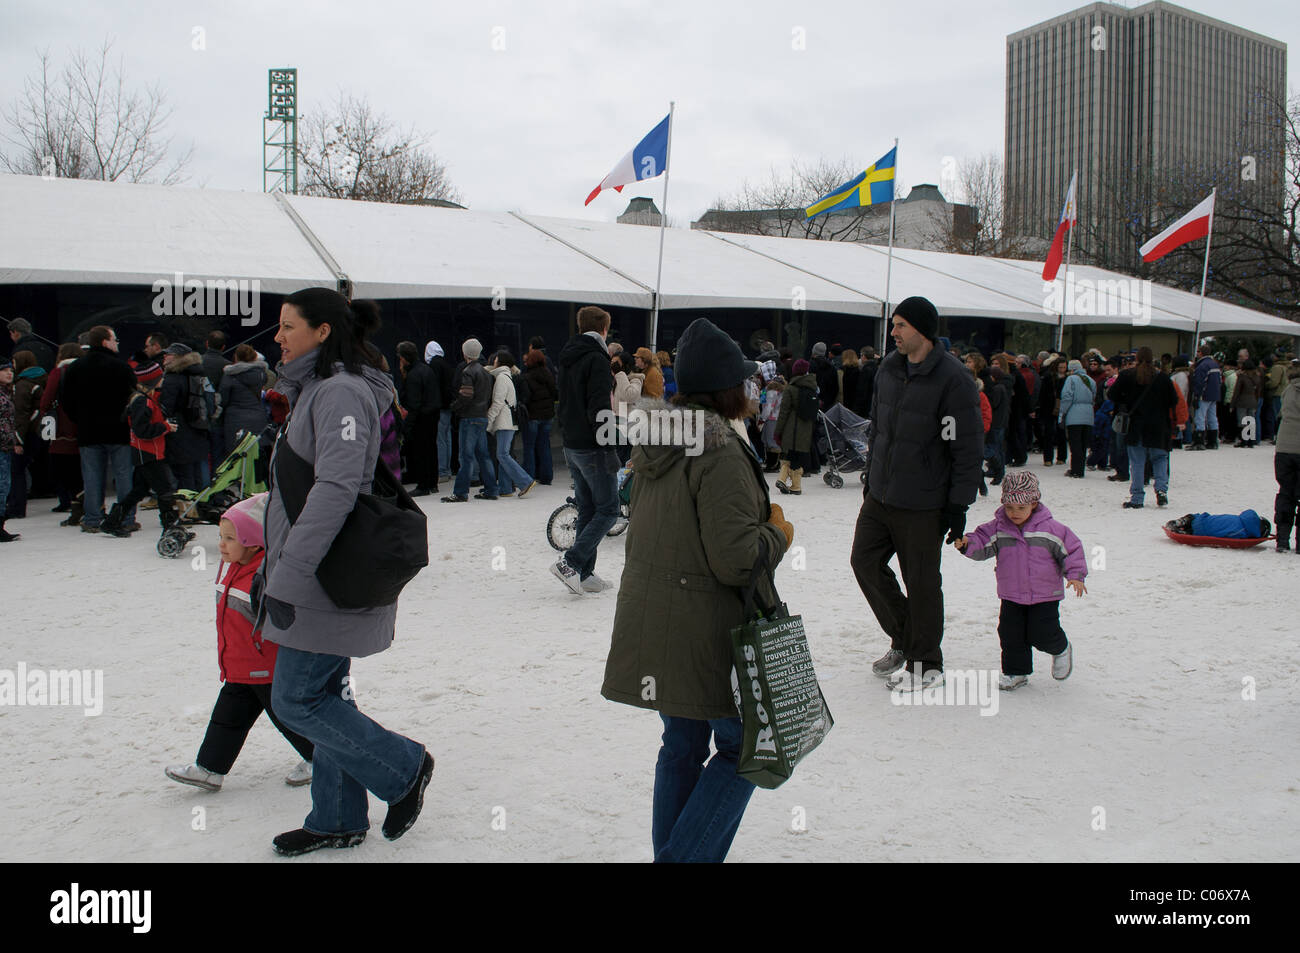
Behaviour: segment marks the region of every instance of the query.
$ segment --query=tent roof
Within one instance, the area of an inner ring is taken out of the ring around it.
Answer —
[[[268,194],[196,189],[0,174],[0,207],[3,211],[3,226],[0,230],[0,284],[151,284],[182,272],[187,279],[260,279],[264,292],[291,292],[305,286],[335,286],[336,279],[290,219]]]
[[[336,286],[336,269],[350,277],[357,295],[372,297],[492,298],[502,290],[508,298],[586,302],[649,309],[656,281],[660,230],[654,227],[454,209],[224,191],[0,174],[0,206],[5,212],[0,235],[0,284],[82,283],[149,285],[161,278],[259,279],[265,292],[289,292],[307,286]],[[662,308],[795,308],[876,316],[886,296],[886,247],[670,228],[663,235]],[[1058,320],[1039,263],[895,248],[887,295],[893,302],[913,294],[925,295],[946,316],[1002,318],[1051,324]],[[1297,323],[1207,297],[1201,330],[1300,335]],[[1200,296],[1154,283],[1138,282],[1153,327],[1193,330]],[[1108,315],[1067,313],[1065,324],[1144,325],[1146,312],[1135,316],[1108,299]],[[1071,276],[1106,287],[1133,279],[1090,266],[1073,266]]]

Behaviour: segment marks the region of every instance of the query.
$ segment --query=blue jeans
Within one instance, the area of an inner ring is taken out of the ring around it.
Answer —
[[[553,480],[553,464],[551,444],[551,436],[552,420],[541,421],[529,419],[525,426],[523,434],[523,465],[525,470],[540,483],[548,486]]]
[[[1129,442],[1127,446],[1127,450],[1131,480],[1131,502],[1139,504],[1144,503],[1144,480],[1146,464],[1149,460],[1152,466],[1155,490],[1162,493],[1167,493],[1169,485],[1169,452],[1162,449],[1148,448],[1138,443]]]
[[[1193,431],[1218,431],[1216,402],[1201,399],[1197,401],[1193,419]]]
[[[1003,450],[1003,442],[1006,428],[991,428],[987,435],[983,449],[983,460],[992,461],[993,465],[990,469],[990,475],[999,480],[1005,472],[1005,464]]]
[[[575,526],[576,542],[563,557],[571,568],[577,571],[583,580],[594,572],[597,548],[617,519],[619,508],[617,478],[619,463],[617,454],[610,449],[574,450],[565,448],[564,454],[574,483],[578,515]]]
[[[463,497],[468,495],[472,479],[471,461],[475,461],[483,483],[483,494],[490,496],[496,496],[498,492],[494,475],[494,471],[488,448],[486,429],[487,418],[460,418],[459,441],[461,462],[454,484],[454,494]]]
[[[418,779],[424,756],[424,746],[385,728],[361,713],[342,681],[350,672],[350,658],[302,651],[279,646],[272,687],[272,705],[281,722],[313,743],[312,809],[302,827],[317,834],[337,834],[364,831],[369,829],[367,789],[391,805],[409,793]]]
[[[450,478],[451,474],[452,422],[452,411],[444,409],[439,412],[439,416],[436,441],[439,465],[439,479]]]
[[[743,733],[741,718],[699,720],[661,715],[665,727],[656,766],[652,816],[652,840],[656,862],[693,862],[720,863],[725,859],[755,785],[737,775],[736,770]],[[717,750],[712,759],[708,759],[711,733]]]
[[[84,512],[82,524],[93,528],[98,527],[104,516],[104,501],[108,471],[111,470],[118,498],[124,498],[130,491],[133,484],[133,467],[129,445],[101,445],[81,446],[80,457],[84,487]],[[135,508],[122,514],[123,522],[128,524],[135,521]]]
[[[521,489],[528,487],[534,480],[511,455],[510,450],[516,430],[499,430],[495,432],[497,453],[497,475],[498,493],[509,494],[516,488]]]

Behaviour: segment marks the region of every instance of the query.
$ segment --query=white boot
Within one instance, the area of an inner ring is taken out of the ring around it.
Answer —
[[[296,787],[308,784],[312,781],[312,763],[303,759],[284,777],[284,783],[289,786]]]
[[[191,764],[187,766],[179,765],[170,766],[165,769],[166,776],[175,781],[185,784],[195,786],[213,792],[220,791],[224,779],[224,775],[208,771],[195,764]]]
[[[1051,673],[1053,678],[1057,680],[1064,680],[1069,676],[1072,670],[1072,644],[1068,643],[1064,651],[1057,655],[1052,656],[1052,668]]]

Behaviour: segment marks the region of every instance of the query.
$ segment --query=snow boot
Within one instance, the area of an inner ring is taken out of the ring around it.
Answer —
[[[1192,441],[1186,448],[1189,451],[1202,451],[1206,449],[1203,431],[1194,431]]]
[[[100,528],[101,533],[120,538],[129,537],[131,531],[123,525],[122,505],[115,502],[107,516],[101,521]]]
[[[1290,537],[1293,526],[1292,522],[1293,514],[1275,513],[1276,531],[1276,552],[1287,552],[1291,550]],[[2,530],[2,524],[0,524],[0,530]],[[1300,545],[1300,539],[1297,544]]]
[[[435,765],[434,758],[425,750],[421,767],[414,786],[404,797],[390,805],[381,829],[383,836],[390,841],[398,839],[413,826],[421,812],[426,789],[430,781]]]
[[[1053,678],[1057,680],[1064,680],[1069,676],[1072,670],[1072,644],[1068,643],[1066,647],[1061,653],[1052,656],[1052,664],[1051,673]]]
[[[60,526],[76,527],[80,524],[84,514],[84,499],[82,494],[79,494],[72,500],[68,518],[60,522]]]
[[[224,775],[208,771],[195,764],[191,764],[187,766],[181,765],[168,766],[164,771],[167,777],[177,782],[201,788],[211,792],[220,791],[224,779]]]
[[[1206,436],[1206,449],[1213,450],[1219,449],[1218,430],[1209,430],[1205,432]]]
[[[801,495],[801,479],[804,471],[801,469],[796,469],[791,472],[791,480],[789,488],[789,493],[793,495]]]
[[[776,483],[776,488],[782,493],[787,495],[790,491],[789,481],[790,479],[790,465],[788,459],[783,459],[780,464],[780,471]]]
[[[342,834],[319,834],[302,829],[298,829],[277,835],[273,840],[273,848],[278,855],[289,857],[297,856],[324,848],[348,848],[356,846],[364,842],[366,835],[365,831]]]
[[[5,520],[0,517],[0,543],[5,543],[14,541],[21,538],[21,534],[11,534],[5,530]]]
[[[774,473],[780,471],[780,461],[778,452],[768,450],[765,456],[765,461],[764,472],[769,473]]]

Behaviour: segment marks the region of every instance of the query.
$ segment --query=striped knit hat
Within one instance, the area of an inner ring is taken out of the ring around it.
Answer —
[[[134,373],[138,384],[144,384],[153,382],[161,379],[164,375],[164,370],[154,360],[134,366]]]
[[[1039,502],[1041,497],[1038,479],[1031,470],[1007,471],[1003,480],[1001,502],[1005,504],[1027,504]]]

